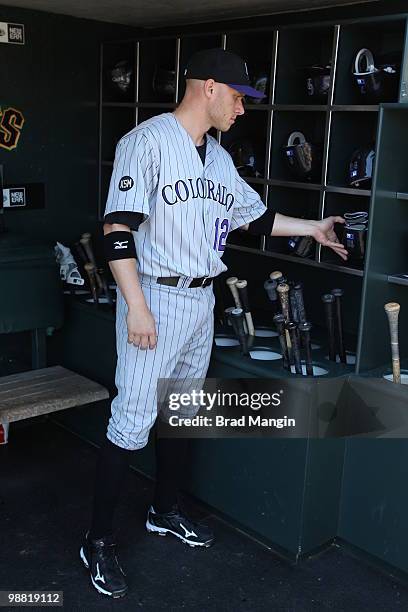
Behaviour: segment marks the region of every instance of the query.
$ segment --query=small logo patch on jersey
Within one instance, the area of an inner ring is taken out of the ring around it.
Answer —
[[[124,176],[120,179],[119,184],[119,190],[122,191],[126,191],[130,190],[133,186],[134,184],[134,180],[129,176]]]

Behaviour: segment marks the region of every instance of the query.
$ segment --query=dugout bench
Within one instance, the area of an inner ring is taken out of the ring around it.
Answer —
[[[58,269],[52,247],[15,234],[2,233],[0,237],[0,277],[2,287],[6,288],[2,295],[0,310],[0,334],[30,331],[31,337],[31,362],[32,370],[0,377],[0,423],[8,423],[106,399],[109,395],[108,390],[96,382],[60,366],[46,367],[46,329],[61,327],[63,322],[63,296]]]

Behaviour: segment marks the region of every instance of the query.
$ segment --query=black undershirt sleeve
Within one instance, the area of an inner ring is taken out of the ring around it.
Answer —
[[[265,235],[269,236],[271,234],[275,218],[276,212],[269,209],[267,209],[264,214],[257,219],[249,223],[249,226],[247,232],[252,235],[258,236],[261,235]]]
[[[137,231],[140,224],[144,221],[145,215],[139,212],[123,211],[116,211],[106,215],[104,218],[104,223],[113,224],[115,223],[127,225],[132,231]]]

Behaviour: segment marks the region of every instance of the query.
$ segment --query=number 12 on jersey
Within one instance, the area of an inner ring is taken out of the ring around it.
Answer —
[[[215,236],[213,248],[214,250],[223,251],[225,250],[226,238],[227,240],[229,226],[228,219],[223,219],[217,218],[215,222]]]

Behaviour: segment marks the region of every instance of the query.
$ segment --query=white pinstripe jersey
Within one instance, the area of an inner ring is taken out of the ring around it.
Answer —
[[[191,137],[173,113],[164,113],[142,123],[121,138],[117,146],[105,214],[120,211],[144,213],[144,220],[134,234],[139,272],[151,276],[185,276],[189,277],[216,276],[227,269],[221,259],[224,252],[227,233],[260,217],[267,210],[258,194],[239,176],[231,157],[208,133],[204,167]]]

